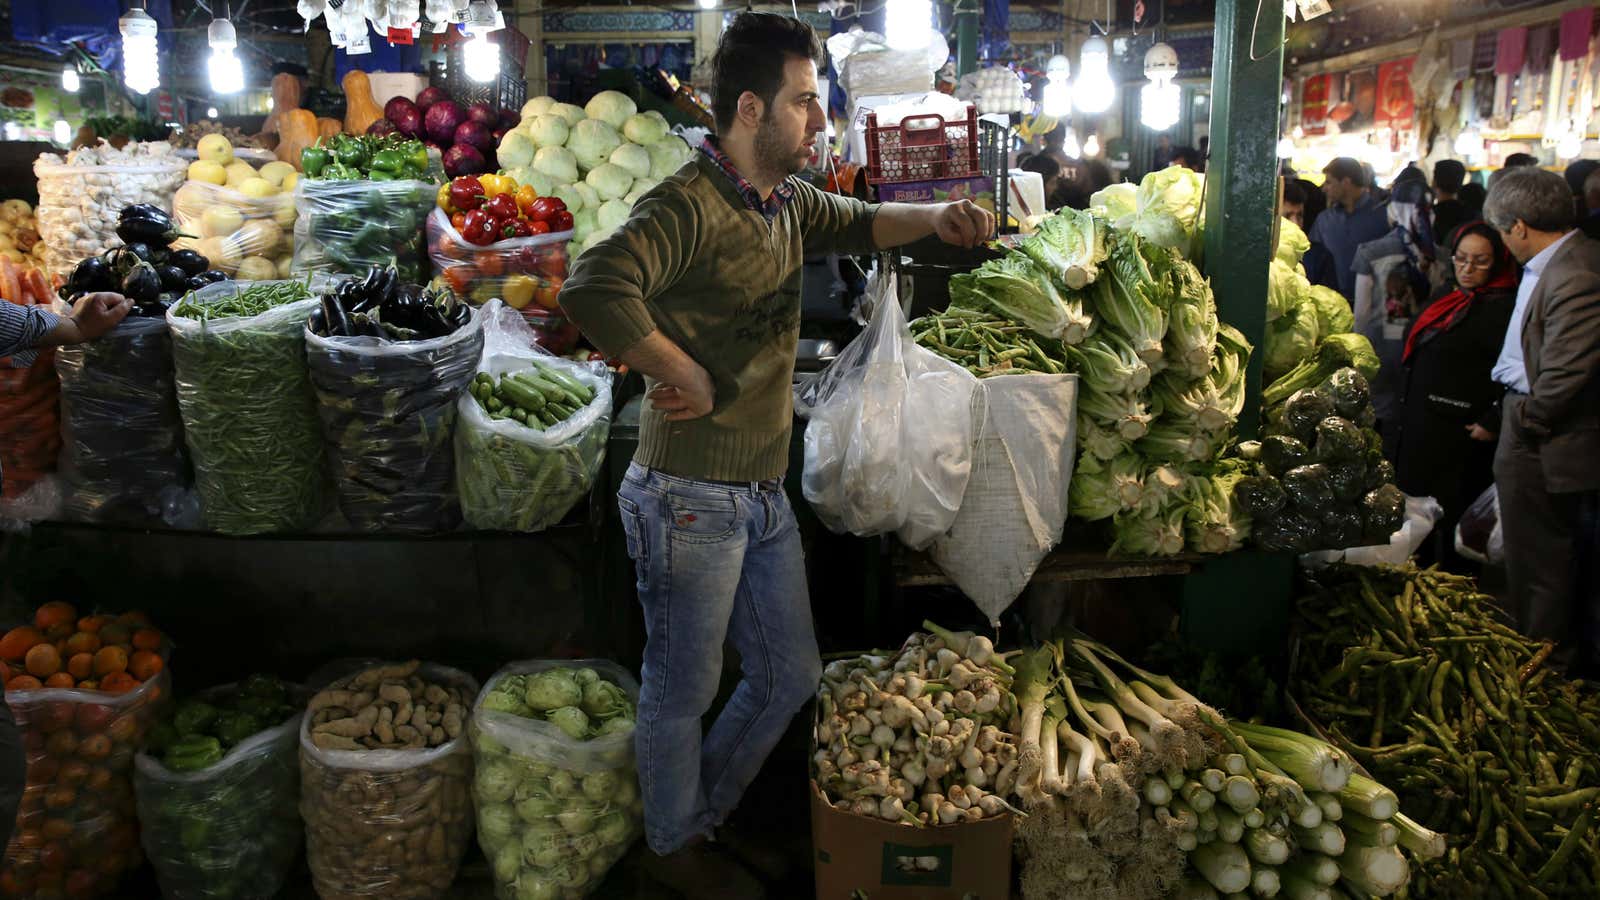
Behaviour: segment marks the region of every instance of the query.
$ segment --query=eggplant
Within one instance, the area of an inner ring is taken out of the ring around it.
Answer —
[[[173,241],[182,237],[197,237],[177,230],[170,216],[164,216],[162,220],[151,217],[133,217],[121,219],[116,229],[117,236],[127,244],[144,243],[165,248]]]
[[[138,306],[158,300],[162,287],[161,278],[154,267],[147,263],[140,262],[128,271],[121,282],[121,293]]]
[[[157,272],[161,280],[162,290],[167,291],[178,291],[186,287],[188,277],[183,269],[174,265],[167,264],[157,267]]]
[[[320,309],[326,322],[327,336],[349,336],[353,334],[351,321],[336,294],[332,293],[327,293],[322,295],[320,302]]]
[[[74,269],[66,285],[66,290],[71,293],[80,294],[112,290],[117,286],[112,274],[112,267],[106,259],[101,257],[91,257],[81,261]]]
[[[176,266],[182,270],[186,276],[196,276],[209,269],[209,260],[203,255],[192,249],[181,249],[172,252],[167,260],[168,264]]]
[[[174,228],[176,224],[167,210],[151,204],[142,203],[126,206],[119,211],[119,221],[130,218],[143,218],[160,219],[165,218]]]
[[[204,271],[197,275],[191,277],[188,281],[188,285],[191,290],[200,288],[206,285],[222,281],[228,280],[229,276],[224,272],[212,269]]]

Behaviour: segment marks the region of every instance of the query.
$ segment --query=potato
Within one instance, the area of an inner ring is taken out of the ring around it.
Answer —
[[[194,181],[219,185],[226,184],[228,176],[225,168],[221,163],[200,159],[190,164],[187,173],[189,180]]]
[[[228,206],[213,206],[201,216],[201,229],[204,237],[224,237],[233,234],[241,228],[245,220],[243,214],[238,210]]]
[[[235,276],[238,280],[249,281],[262,281],[275,279],[277,272],[277,267],[272,261],[258,255],[246,256],[239,264]]]

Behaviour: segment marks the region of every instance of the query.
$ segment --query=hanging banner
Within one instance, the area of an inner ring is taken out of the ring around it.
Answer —
[[[1330,75],[1316,75],[1306,79],[1302,92],[1301,127],[1306,135],[1321,135],[1326,134]]]
[[[1397,131],[1413,128],[1415,117],[1415,102],[1410,77],[1416,59],[1414,56],[1380,65],[1378,73],[1378,100],[1375,119],[1380,126],[1387,126]]]

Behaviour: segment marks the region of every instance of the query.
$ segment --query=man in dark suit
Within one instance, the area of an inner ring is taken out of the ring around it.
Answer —
[[[1484,210],[1485,219],[1500,232],[1510,252],[1525,266],[1507,336],[1492,376],[1507,388],[1494,468],[1498,488],[1512,606],[1522,630],[1530,636],[1560,641],[1559,659],[1572,665],[1597,662],[1596,643],[1582,634],[1595,606],[1593,584],[1584,566],[1594,564],[1592,542],[1600,489],[1600,244],[1575,230],[1571,192],[1561,176],[1531,166],[1504,171],[1490,191]]]

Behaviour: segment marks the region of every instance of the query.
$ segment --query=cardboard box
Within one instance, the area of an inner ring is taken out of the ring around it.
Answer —
[[[1010,897],[1013,819],[1007,816],[948,826],[916,828],[833,809],[813,780],[811,784],[811,816],[817,900],[1006,900]]]
[[[994,179],[984,176],[912,182],[890,183],[875,185],[878,202],[933,203],[942,203],[966,198],[993,213],[995,206],[995,194]]]

